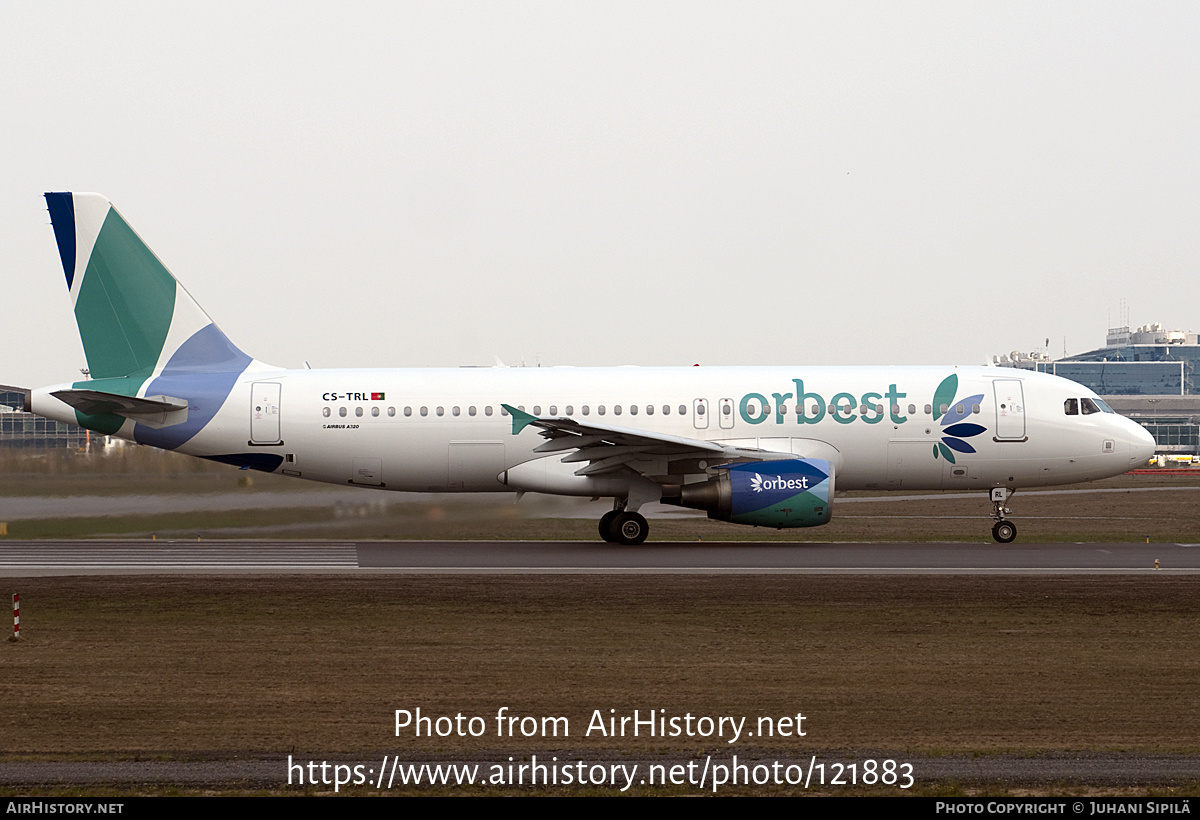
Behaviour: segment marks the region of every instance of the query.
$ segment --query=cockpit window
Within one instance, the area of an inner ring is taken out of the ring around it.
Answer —
[[[1095,402],[1100,408],[1103,412],[1112,414],[1116,413],[1107,403],[1100,399],[1096,399]]]
[[[1065,400],[1064,407],[1064,411],[1066,415],[1078,415],[1078,400],[1075,398],[1070,398]]]
[[[1100,409],[1092,399],[1085,397],[1080,400],[1083,415],[1087,415],[1101,412]]]

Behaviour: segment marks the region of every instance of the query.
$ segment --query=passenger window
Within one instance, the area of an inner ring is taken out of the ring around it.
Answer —
[[[347,415],[347,408],[343,407],[339,408],[339,416],[342,417],[346,417]]]
[[[1078,415],[1078,400],[1074,398],[1069,398],[1064,403],[1064,411],[1066,415]]]
[[[572,416],[574,413],[574,409],[572,405],[567,405],[565,409],[565,414],[568,416]]]
[[[981,406],[978,404],[974,404],[972,407],[972,413],[975,414],[979,414],[981,411]]]
[[[619,405],[615,406],[614,405],[613,411],[615,415],[621,415],[622,411],[622,407]]]
[[[509,414],[508,410],[502,406],[501,407],[501,416],[504,417],[508,416]]]
[[[944,404],[943,404],[941,405],[940,406],[940,414],[945,415],[948,410],[948,405]]]
[[[324,407],[322,413],[324,417],[330,417],[331,413],[331,409],[328,407]]]
[[[890,410],[893,415],[899,415],[900,411],[900,406],[896,404],[892,404]]]
[[[924,406],[924,414],[929,415],[932,413],[932,409],[931,405],[927,404],[925,405]]]
[[[404,409],[404,415],[407,417],[411,417],[412,414],[412,410],[411,406],[406,406]]]
[[[582,415],[587,416],[589,415],[589,406],[585,405],[581,407]]]
[[[651,405],[647,405],[646,410],[647,415],[653,415],[654,411],[654,407]]]
[[[372,417],[378,417],[380,414],[380,408],[376,406],[371,409],[371,413]]]
[[[468,411],[469,416],[473,416],[472,417],[476,416],[477,411],[475,406],[469,406]]]
[[[556,404],[549,407],[549,415],[554,416],[558,415],[557,408]]]
[[[956,405],[956,413],[960,416],[965,415],[965,410],[964,405],[960,403],[960,404]]]
[[[668,415],[671,413],[671,409],[669,405],[664,405],[662,409],[662,411],[664,415]]]
[[[357,407],[355,411],[356,418],[357,417],[362,417],[363,415],[363,408],[361,407]]]
[[[460,410],[459,406],[453,406],[452,409],[452,415],[456,417],[460,415]]]
[[[423,418],[424,417],[428,416],[428,409],[425,405],[420,408],[420,414]]]
[[[396,415],[396,411],[395,407],[389,407],[387,413],[389,417],[393,417]]]
[[[682,416],[686,415],[686,406],[681,404],[678,408],[678,413]]]
[[[484,415],[490,417],[493,413],[492,407],[489,405],[484,407]]]
[[[604,405],[600,405],[599,407],[598,405],[598,414],[602,416],[606,414],[606,410]]]
[[[436,408],[436,415],[440,417],[444,415],[444,409],[441,405]]]
[[[915,415],[917,412],[916,405],[912,404],[908,404],[908,415]]]
[[[696,408],[697,416],[703,416],[706,411],[705,405],[699,404]],[[728,414],[728,411],[725,412]]]
[[[533,415],[537,416],[541,416],[541,405],[533,405]]]
[[[727,404],[723,404],[721,408],[722,415],[729,416],[731,413],[731,405]],[[703,411],[703,406],[700,407],[701,411]]]

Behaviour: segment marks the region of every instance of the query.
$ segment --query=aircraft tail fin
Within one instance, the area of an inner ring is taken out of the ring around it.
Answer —
[[[249,361],[224,335],[105,197],[90,193],[51,192],[45,194],[90,373],[92,379],[127,379],[140,385],[182,355],[184,364],[192,369],[225,371],[232,367],[244,370]]]
[[[53,395],[75,409],[77,424],[110,435],[133,421],[132,437],[138,442],[168,449],[181,445],[202,429],[226,401],[240,375],[252,366],[265,367],[234,346],[105,197],[97,194],[45,193],[46,199],[91,378],[73,383],[70,390],[59,390]]]

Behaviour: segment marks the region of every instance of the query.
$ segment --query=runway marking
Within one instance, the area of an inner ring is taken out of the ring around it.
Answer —
[[[1066,567],[1050,568],[1028,567],[643,567],[633,566],[611,567],[451,567],[420,567],[383,567],[365,568],[359,572],[377,574],[437,575],[688,575],[1039,575],[1200,575],[1200,568],[1158,569],[1151,567]]]
[[[927,494],[911,495],[883,495],[852,497],[836,497],[837,504],[853,503],[920,501],[930,500],[975,499],[986,498],[986,489],[975,492],[949,492],[931,491]],[[1052,496],[1082,494],[1131,493],[1177,491],[1200,491],[1200,486],[1173,486],[1169,487],[1112,488],[1098,488],[1059,490],[1025,491],[1018,490],[1011,496],[1022,498],[1037,496]]]
[[[177,569],[358,569],[357,549],[352,542],[302,544],[282,542],[229,542],[207,543],[174,540],[132,544],[128,542],[71,542],[53,541],[0,546],[0,570],[41,569]]]
[[[1026,544],[1010,546],[970,543],[782,543],[776,542],[704,543],[684,542],[652,544],[631,548],[580,542],[438,542],[172,541],[110,540],[102,541],[30,541],[0,542],[0,573],[15,576],[83,574],[200,574],[204,573],[329,574],[614,575],[778,575],[801,574],[832,575],[1080,575],[1200,574],[1197,552],[1176,550],[1177,546],[1196,547],[1200,544]]]
[[[838,515],[839,520],[850,519],[858,520],[873,519],[932,520],[951,520],[955,519],[968,520],[992,520],[988,515],[969,515],[965,516],[939,515]],[[1094,521],[1096,516],[1036,516],[1022,515],[1019,520],[1083,520]],[[1157,520],[1156,516],[1105,516],[1105,520],[1129,520],[1134,521]]]

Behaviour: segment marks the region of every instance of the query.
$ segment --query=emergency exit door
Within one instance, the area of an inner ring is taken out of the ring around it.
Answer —
[[[252,384],[251,403],[251,445],[281,445],[280,408],[281,384],[272,382],[257,382]]]

